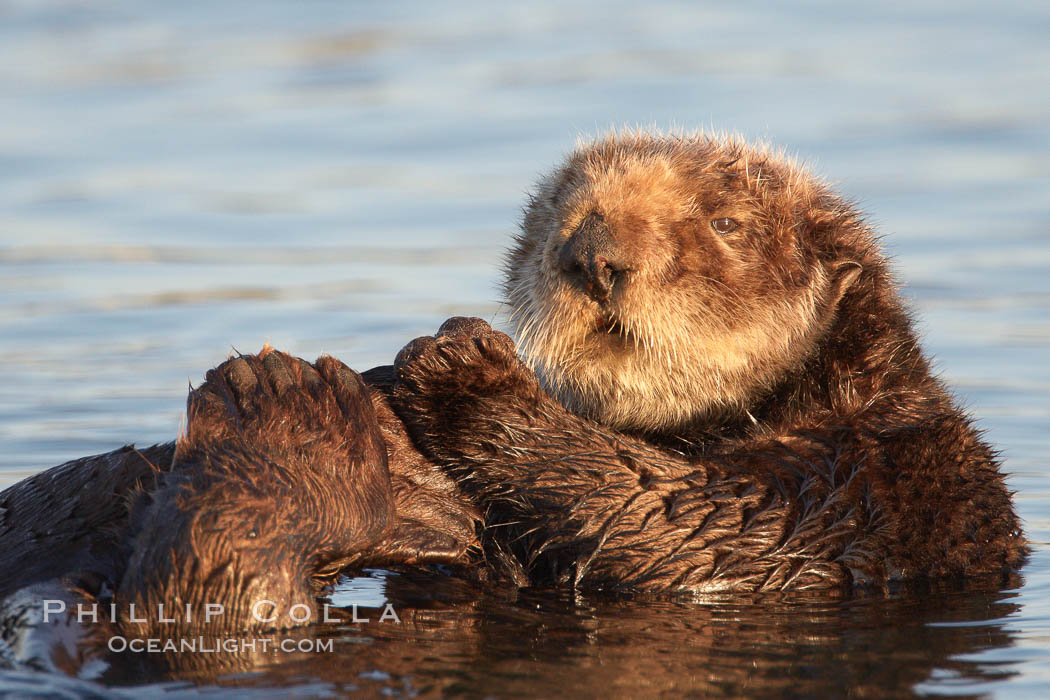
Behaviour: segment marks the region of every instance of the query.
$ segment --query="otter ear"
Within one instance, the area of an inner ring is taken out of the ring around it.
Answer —
[[[848,260],[837,263],[834,268],[831,290],[831,298],[833,304],[837,304],[841,297],[855,284],[864,268],[855,261]]]

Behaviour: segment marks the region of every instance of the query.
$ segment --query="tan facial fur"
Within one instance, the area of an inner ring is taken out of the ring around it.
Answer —
[[[527,208],[517,245],[508,257],[505,290],[511,308],[510,319],[522,356],[538,372],[547,389],[571,410],[617,428],[658,432],[669,431],[742,411],[809,355],[832,319],[842,286],[850,251],[837,250],[809,232],[841,207],[841,202],[793,162],[768,148],[751,146],[735,139],[695,135],[613,134],[577,148],[562,167],[540,181]],[[596,300],[571,279],[558,261],[565,244],[589,216],[602,222],[614,250],[625,265],[607,299]],[[714,231],[711,221],[732,218],[737,227],[727,234]]]

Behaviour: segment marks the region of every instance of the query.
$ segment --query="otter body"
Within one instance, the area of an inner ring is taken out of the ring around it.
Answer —
[[[610,136],[581,147],[538,186],[526,210],[521,233],[507,259],[505,289],[517,344],[478,319],[452,319],[433,337],[416,339],[402,350],[393,366],[358,375],[329,357],[312,364],[273,351],[228,360],[190,395],[188,433],[176,443],[88,458],[37,475],[0,494],[0,594],[59,576],[93,595],[109,587],[115,600],[148,605],[174,600],[225,602],[239,610],[230,626],[252,627],[246,609],[259,596],[288,606],[308,599],[321,581],[348,564],[394,565],[438,561],[487,570],[521,584],[558,584],[603,589],[687,592],[840,589],[904,579],[1003,573],[1020,565],[1026,549],[995,455],[929,368],[872,231],[851,206],[782,155],[731,140],[639,134]]]
[[[521,234],[507,259],[505,289],[521,361],[511,340],[475,319],[450,321],[436,337],[417,339],[398,356],[394,404],[419,449],[452,472],[486,514],[485,543],[524,582],[565,581],[589,587],[693,591],[829,588],[913,578],[1002,573],[1019,565],[1026,549],[995,454],[929,368],[873,232],[851,206],[782,154],[736,141],[712,138],[615,134],[581,147],[538,185],[525,212]]]

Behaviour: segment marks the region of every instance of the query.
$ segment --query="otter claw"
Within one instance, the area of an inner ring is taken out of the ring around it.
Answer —
[[[507,335],[501,332],[490,329],[487,334],[476,339],[476,343],[481,350],[486,353],[493,353],[497,354],[504,353],[512,356],[516,356],[514,341]]]
[[[290,369],[281,354],[277,352],[271,352],[262,359],[262,363],[271,385],[273,391],[276,396],[281,397],[287,392],[293,389],[297,383]]]
[[[224,367],[220,366],[219,370],[224,370],[222,374],[226,384],[234,397],[243,406],[244,397],[252,396],[259,388],[259,382],[257,376],[250,363],[245,357],[238,357],[228,361]]]
[[[318,372],[311,364],[300,358],[294,358],[295,366],[301,379],[302,386],[316,399],[324,394],[325,390],[325,386],[322,377]]]

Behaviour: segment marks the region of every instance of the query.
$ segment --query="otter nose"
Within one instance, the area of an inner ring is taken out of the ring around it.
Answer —
[[[567,278],[582,289],[596,301],[603,304],[608,301],[616,284],[623,278],[623,273],[628,269],[625,258],[614,242],[603,217],[598,214],[590,214],[584,219],[561,249],[558,259],[559,268]]]

